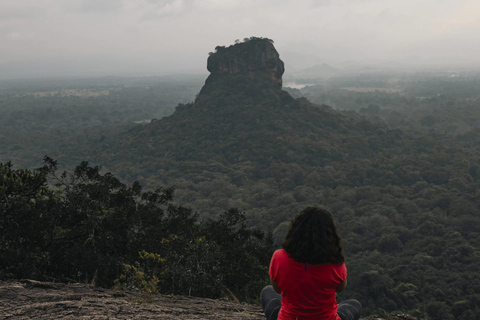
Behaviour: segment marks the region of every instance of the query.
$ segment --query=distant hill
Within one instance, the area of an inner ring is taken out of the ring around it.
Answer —
[[[325,105],[314,105],[305,99],[294,99],[286,92],[281,90],[283,69],[283,64],[270,39],[255,38],[229,47],[220,47],[208,58],[208,68],[211,72],[197,98],[193,103],[179,105],[173,115],[132,129],[118,137],[103,141],[113,149],[98,151],[104,154],[97,162],[119,165],[130,161],[129,167],[141,161],[143,172],[166,183],[176,183],[176,179],[190,179],[195,175],[205,175],[209,172],[214,175],[221,175],[236,187],[242,187],[246,181],[255,181],[259,179],[270,179],[281,180],[285,166],[304,166],[321,167],[336,161],[343,161],[347,158],[369,158],[375,153],[374,148],[394,146],[400,141],[397,133],[385,131],[382,126],[371,123],[354,113],[342,114]],[[375,136],[375,147],[366,142]],[[322,69],[337,70],[324,65]],[[291,186],[303,185],[299,181]]]

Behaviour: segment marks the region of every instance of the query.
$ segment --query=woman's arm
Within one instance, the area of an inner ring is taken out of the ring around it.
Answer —
[[[347,283],[347,279],[345,279],[345,281],[341,283],[337,286],[336,292],[340,292],[344,291],[344,290],[346,287]]]
[[[281,294],[281,290],[279,286],[277,284],[273,279],[269,279],[271,280],[272,287],[274,288],[275,292],[278,292],[276,293]]]

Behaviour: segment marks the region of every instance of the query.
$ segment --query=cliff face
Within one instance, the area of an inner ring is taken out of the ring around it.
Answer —
[[[265,38],[250,38],[250,40],[227,47],[216,46],[216,52],[210,55],[207,62],[207,68],[211,74],[207,79],[205,85],[200,94],[205,94],[211,85],[217,85],[221,82],[227,82],[240,79],[263,83],[278,89],[282,89],[282,76],[285,70],[283,61],[279,59],[279,55],[273,45],[273,41]]]

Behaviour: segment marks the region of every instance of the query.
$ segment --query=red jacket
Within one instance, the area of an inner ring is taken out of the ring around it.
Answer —
[[[282,300],[278,320],[322,319],[323,320],[341,320],[337,313],[338,306],[335,296],[338,285],[346,280],[347,276],[347,270],[344,263],[340,265],[332,264],[321,264],[315,265],[299,263],[290,257],[285,250],[282,249],[275,251],[272,257],[269,270],[269,275],[281,289]]]

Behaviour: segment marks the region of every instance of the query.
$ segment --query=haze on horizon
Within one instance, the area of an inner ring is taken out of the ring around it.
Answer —
[[[30,0],[14,1],[2,0],[0,4],[0,79],[37,77],[130,75],[145,76],[178,73],[207,73],[206,62],[208,55],[218,45],[231,45],[237,39],[253,36],[272,38],[286,67],[286,73],[324,63],[340,68],[352,63],[363,64],[409,66],[480,66],[480,18],[480,2],[473,0],[258,0],[82,0],[75,1],[59,0]]]

